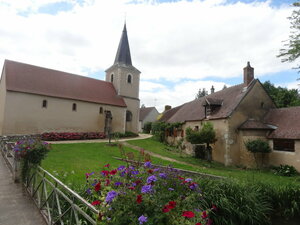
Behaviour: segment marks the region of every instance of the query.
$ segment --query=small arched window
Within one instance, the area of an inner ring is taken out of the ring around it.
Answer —
[[[99,114],[103,114],[103,107],[100,107],[99,110]]]
[[[114,77],[112,73],[111,76],[111,82],[113,82]]]
[[[47,100],[43,100],[42,104],[42,108],[47,108]]]
[[[75,103],[73,103],[72,107],[72,111],[77,111],[77,104]]]
[[[131,112],[127,110],[126,113],[126,120],[127,122],[132,121],[132,113]]]
[[[132,83],[132,76],[129,74],[127,78],[127,83]]]

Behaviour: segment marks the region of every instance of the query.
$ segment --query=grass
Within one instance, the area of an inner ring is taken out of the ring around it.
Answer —
[[[290,177],[284,177],[275,175],[269,170],[244,169],[236,167],[226,167],[219,163],[215,162],[209,163],[203,160],[195,158],[185,154],[180,154],[180,152],[174,148],[171,150],[169,150],[173,148],[168,147],[164,144],[157,141],[152,138],[141,140],[132,140],[127,142],[131,144],[135,145],[157,154],[177,160],[183,162],[188,163],[193,165],[191,170],[199,172],[211,174],[221,176],[238,179],[239,180],[248,181],[252,182],[257,181],[265,182],[278,185],[280,184],[295,183],[300,185],[300,176]]]
[[[114,168],[125,163],[112,157],[121,157],[121,153],[117,146],[109,146],[105,143],[77,143],[75,144],[53,144],[53,149],[49,152],[48,156],[42,163],[42,167],[44,168],[58,177],[67,184],[74,186],[80,185],[85,183],[85,173],[91,172],[95,172],[103,170],[103,166],[108,163]],[[161,165],[171,165],[177,168],[216,175],[232,178],[239,180],[253,182],[259,181],[271,184],[281,185],[282,184],[300,184],[300,176],[292,177],[284,177],[276,175],[269,171],[263,170],[247,170],[235,167],[226,167],[219,163],[214,162],[210,163],[184,154],[180,154],[176,149],[171,150],[165,145],[150,138],[150,139],[127,141],[131,144],[138,146],[162,156],[168,157],[181,162],[189,163],[191,165],[185,165],[180,163],[168,161],[153,157],[151,158],[153,163]],[[132,152],[138,157],[139,152],[128,147],[124,147],[125,152]]]

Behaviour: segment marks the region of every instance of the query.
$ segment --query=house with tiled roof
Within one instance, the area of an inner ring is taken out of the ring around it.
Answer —
[[[217,140],[213,147],[213,159],[226,165],[242,165],[251,167],[255,165],[255,161],[253,155],[246,150],[244,143],[248,140],[260,138],[268,141],[272,149],[266,161],[269,165],[289,164],[295,166],[300,172],[300,107],[281,108],[277,108],[275,104],[258,79],[254,79],[254,70],[249,63],[244,69],[244,83],[226,88],[222,90],[181,105],[164,112],[160,120],[169,123],[174,123],[179,122],[183,124],[179,135],[169,134],[168,141],[173,143],[175,141],[185,137],[184,131],[188,127],[195,129],[201,129],[202,124],[208,121],[212,123],[217,135]],[[186,150],[192,154],[192,145],[185,141]]]
[[[106,80],[104,81],[37,66],[9,60],[5,60],[1,76],[0,87],[0,135],[21,134],[38,134],[46,132],[121,132],[129,131],[138,133],[139,103],[139,91],[140,71],[135,68],[132,64],[126,26],[125,24],[124,27],[115,59],[114,63],[110,68],[106,70]]]
[[[153,122],[156,121],[159,115],[159,113],[155,107],[141,107],[139,111],[139,131],[142,132],[144,127],[145,123],[149,122]]]

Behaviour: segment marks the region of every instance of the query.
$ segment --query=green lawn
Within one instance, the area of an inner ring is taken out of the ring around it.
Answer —
[[[85,183],[85,173],[91,172],[95,172],[103,170],[103,166],[108,163],[110,164],[113,169],[125,163],[113,158],[114,157],[121,157],[121,152],[117,146],[107,146],[106,143],[79,143],[77,144],[53,144],[52,148],[47,157],[42,163],[42,167],[60,178],[64,183],[74,186],[80,185]],[[146,139],[144,140],[140,140],[128,141],[129,143],[146,149],[153,152],[182,162],[186,162],[193,165],[185,165],[163,160],[158,158],[152,157],[152,162],[161,165],[171,165],[177,168],[227,177],[250,182],[259,181],[278,184],[298,183],[300,186],[300,176],[294,177],[283,177],[275,175],[269,171],[247,170],[234,167],[225,167],[218,163],[211,163],[185,155],[180,155],[179,151],[166,149],[166,146],[152,139]],[[139,154],[138,151],[126,147],[123,149],[127,152],[133,152],[137,158]]]
[[[170,148],[164,144],[157,141],[151,138],[141,140],[136,140],[128,141],[129,144],[135,145],[160,155],[175,159],[179,161],[188,163],[194,165],[191,169],[195,171],[205,173],[237,179],[240,180],[251,181],[249,182],[259,181],[279,184],[294,183],[298,183],[300,186],[300,176],[292,177],[285,177],[274,175],[271,171],[263,170],[257,170],[243,169],[235,167],[226,167],[219,163],[214,162],[212,163],[207,163],[207,162],[190,156],[185,154],[181,154],[178,150]]]

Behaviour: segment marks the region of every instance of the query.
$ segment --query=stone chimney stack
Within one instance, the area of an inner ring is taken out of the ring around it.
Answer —
[[[165,105],[165,110],[164,111],[170,110],[172,107],[169,105]]]
[[[254,78],[254,67],[253,69],[250,65],[250,62],[247,62],[247,66],[243,69],[244,71],[244,82],[245,86],[248,86]]]
[[[212,85],[211,89],[211,93],[212,95],[215,91],[215,89],[213,85]]]

